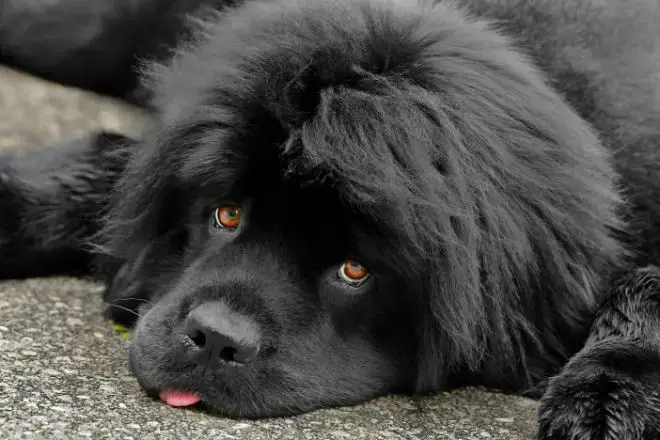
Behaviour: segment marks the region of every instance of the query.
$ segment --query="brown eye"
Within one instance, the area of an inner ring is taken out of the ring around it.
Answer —
[[[233,229],[237,228],[239,226],[241,219],[241,208],[234,206],[222,206],[215,209],[214,219],[216,226],[220,228]]]
[[[338,273],[339,277],[345,282],[350,285],[356,287],[362,284],[368,278],[369,274],[368,270],[361,264],[357,260],[348,258],[340,267]]]

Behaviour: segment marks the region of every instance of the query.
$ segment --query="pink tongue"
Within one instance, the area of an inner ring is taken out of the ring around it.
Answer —
[[[198,394],[190,392],[181,391],[173,390],[164,390],[159,393],[159,397],[167,404],[173,407],[183,407],[193,405],[199,402],[200,398]]]

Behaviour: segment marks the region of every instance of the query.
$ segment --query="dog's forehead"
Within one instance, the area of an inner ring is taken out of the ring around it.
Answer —
[[[169,149],[164,147],[164,155],[177,156],[177,151],[186,151],[180,157],[175,174],[175,180],[185,194],[195,194],[196,202],[212,203],[220,201],[239,201],[257,200],[259,205],[274,208],[304,210],[306,217],[317,214],[321,216],[333,212],[335,216],[347,215],[348,208],[342,204],[343,185],[335,179],[324,163],[311,164],[299,147],[300,138],[290,133],[288,139],[281,134],[288,134],[280,129],[279,136],[268,130],[254,130],[248,133],[243,130],[218,125],[198,124],[199,129],[188,129],[190,136],[180,135],[178,144]],[[263,127],[269,124],[265,122],[257,125]]]

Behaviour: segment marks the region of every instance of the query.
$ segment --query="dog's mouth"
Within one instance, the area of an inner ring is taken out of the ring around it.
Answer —
[[[170,389],[168,390],[164,390],[159,392],[159,396],[161,400],[171,407],[185,407],[194,405],[199,403],[201,399],[199,393],[188,391]]]

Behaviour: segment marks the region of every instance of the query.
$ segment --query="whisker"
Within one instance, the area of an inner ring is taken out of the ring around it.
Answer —
[[[104,302],[103,304],[106,306],[110,307],[114,307],[125,311],[133,314],[139,318],[143,317],[137,312],[129,308],[116,304]]]
[[[147,303],[150,301],[147,299],[135,297],[124,297],[126,298],[121,298],[116,301],[141,301]]]

